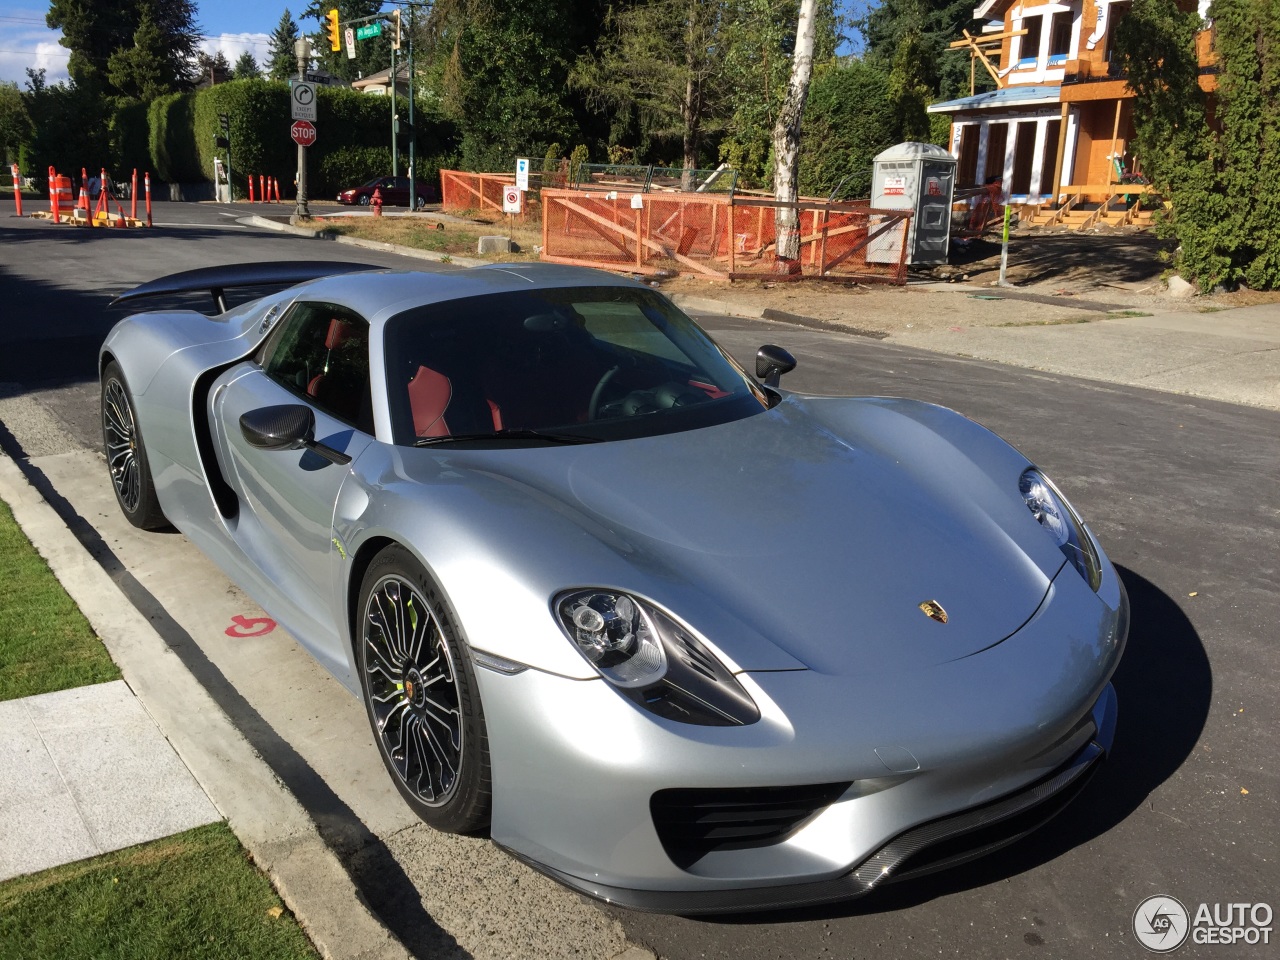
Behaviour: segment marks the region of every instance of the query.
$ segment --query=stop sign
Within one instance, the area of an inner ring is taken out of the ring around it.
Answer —
[[[296,120],[291,127],[291,135],[294,142],[303,147],[308,147],[314,143],[317,135],[315,126],[309,120]]]

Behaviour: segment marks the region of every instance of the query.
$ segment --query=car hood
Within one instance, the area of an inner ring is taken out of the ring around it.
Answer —
[[[559,588],[596,584],[620,587],[650,597],[699,630],[742,670],[777,668],[779,658],[760,654],[760,645],[715,633],[726,622],[740,622],[809,669],[835,674],[917,668],[970,655],[1008,638],[1037,611],[1064,559],[1021,502],[1016,483],[1028,461],[984,428],[944,408],[902,400],[791,397],[772,410],[733,423],[682,433],[543,451],[549,456],[520,456],[521,451],[476,451],[478,473],[527,490],[536,503],[577,519],[579,529],[605,531],[626,545],[633,582],[616,582],[617,575],[577,568],[578,579]],[[931,601],[945,610],[946,623],[936,621],[920,608]],[[711,609],[727,616],[702,616]]]

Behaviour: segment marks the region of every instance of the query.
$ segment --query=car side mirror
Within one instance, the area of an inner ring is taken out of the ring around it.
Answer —
[[[351,462],[351,457],[314,440],[315,418],[313,410],[305,404],[285,404],[258,408],[242,414],[240,418],[240,429],[247,443],[257,448],[269,450],[286,450],[309,449],[333,463],[343,465]]]
[[[796,368],[796,360],[788,351],[776,345],[767,344],[760,347],[757,352],[755,366],[756,377],[766,385],[772,387],[779,387],[780,377]]]

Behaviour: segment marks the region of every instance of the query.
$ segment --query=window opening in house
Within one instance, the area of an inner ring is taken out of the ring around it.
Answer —
[[[1026,30],[1026,34],[1020,37],[1018,68],[1034,68],[1038,63],[1044,19],[1043,15],[1023,17],[1022,22],[1022,28]]]
[[[1023,122],[1016,125],[1013,173],[1011,184],[1011,193],[1015,195],[1029,195],[1034,159],[1034,149],[1037,125],[1033,122]]]
[[[978,186],[977,171],[977,161],[980,136],[980,127],[974,123],[961,127],[961,140],[959,150],[957,176],[957,186],[964,187]]]
[[[1105,43],[1105,57],[1109,65],[1108,76],[1113,77],[1119,76],[1121,72],[1120,58],[1116,55],[1114,43],[1117,28],[1127,15],[1130,9],[1128,4],[1114,3],[1110,5]]]
[[[1061,65],[1065,63],[1071,54],[1071,41],[1074,13],[1067,11],[1052,14],[1050,31],[1049,60],[1049,65]]]
[[[1042,158],[1039,194],[1042,202],[1055,202],[1051,194],[1053,190],[1054,168],[1057,158],[1057,151],[1061,128],[1061,119],[1055,119],[1047,123],[1046,128]]]
[[[988,127],[988,144],[985,167],[983,175],[983,182],[987,183],[1003,179],[1008,135],[1008,123],[990,123]]]

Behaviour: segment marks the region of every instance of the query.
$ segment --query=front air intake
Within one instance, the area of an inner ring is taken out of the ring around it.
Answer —
[[[779,843],[790,837],[807,822],[835,801],[851,786],[850,782],[779,787],[690,789],[660,790],[651,797],[651,815],[664,850],[676,865],[684,870],[710,852],[753,848]]]

